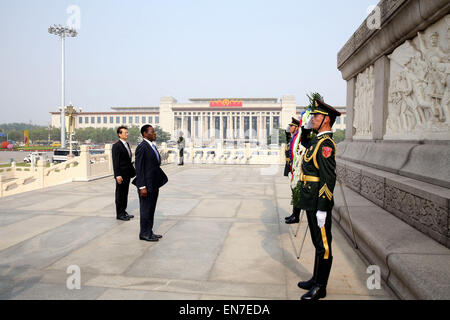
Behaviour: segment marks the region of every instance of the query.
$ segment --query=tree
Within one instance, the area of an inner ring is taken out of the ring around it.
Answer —
[[[345,132],[347,131],[343,130],[337,130],[333,135],[333,140],[334,140],[336,144],[345,140]]]
[[[170,140],[170,133],[163,131],[163,129],[158,126],[154,126],[154,129],[157,137],[156,138],[156,142],[159,143],[166,142]]]
[[[23,142],[24,138],[24,134],[23,131],[14,130],[14,129],[10,131],[8,131],[8,137],[9,141]]]
[[[12,131],[13,130],[18,131],[31,130],[42,127],[43,126],[29,124],[23,123],[9,123],[5,124],[0,124],[0,129],[2,129],[9,132],[10,130]]]
[[[140,131],[140,127],[134,126],[128,129],[129,136],[128,137],[128,141],[130,145],[136,145],[139,143],[141,135]]]

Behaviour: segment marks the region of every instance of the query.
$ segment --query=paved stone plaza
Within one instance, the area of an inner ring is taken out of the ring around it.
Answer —
[[[300,263],[296,259],[284,218],[291,214],[289,186],[280,166],[276,175],[271,175],[272,171],[268,166],[259,166],[169,165],[164,167],[170,182],[161,189],[155,217],[155,232],[164,236],[160,242],[152,243],[139,240],[139,208],[136,189],[131,184],[128,211],[136,217],[130,222],[115,220],[114,199],[114,183],[111,177],[89,182],[76,182],[3,198],[0,210],[0,299],[297,299],[306,292],[297,288],[297,281],[310,279],[314,257],[314,252],[309,234],[306,240]],[[366,286],[367,277],[366,266],[336,225],[333,229],[333,248],[334,262],[329,282],[327,299],[396,299],[382,282],[382,289],[369,290]],[[81,267],[81,290],[66,289],[67,268],[70,264]],[[299,229],[302,236],[306,226],[306,218]],[[300,239],[296,239],[296,246],[300,246]]]

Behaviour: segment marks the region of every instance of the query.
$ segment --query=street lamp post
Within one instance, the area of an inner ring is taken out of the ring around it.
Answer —
[[[65,141],[65,109],[64,111],[65,105],[65,65],[64,61],[65,51],[64,45],[65,37],[76,37],[78,33],[75,29],[70,28],[59,25],[53,25],[48,28],[48,32],[55,35],[59,36],[61,40],[62,68],[62,85],[61,108],[61,147],[63,148],[66,146]]]

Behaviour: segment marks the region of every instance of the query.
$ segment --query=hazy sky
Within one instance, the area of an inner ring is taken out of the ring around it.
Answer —
[[[367,16],[367,7],[377,4],[378,0],[272,0],[230,0],[224,1],[202,0],[158,0],[148,1],[128,0],[0,0],[0,123],[19,122],[48,125],[50,121],[49,111],[57,111],[61,98],[61,47],[59,38],[46,32],[51,24],[65,24],[71,16],[66,9],[73,4],[80,8],[80,28],[78,37],[66,39],[66,105],[70,102],[86,111],[109,111],[112,106],[157,106],[161,97],[169,95],[184,103],[194,97],[280,97],[286,94],[295,95],[299,106],[307,103],[306,92],[319,91],[331,105],[345,105],[346,86],[336,66],[337,53]]]

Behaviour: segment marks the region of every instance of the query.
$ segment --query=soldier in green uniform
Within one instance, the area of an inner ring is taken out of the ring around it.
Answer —
[[[300,121],[292,117],[292,121],[289,126],[291,137],[289,144],[289,148],[287,152],[287,156],[288,156],[287,160],[289,160],[289,173],[293,174],[292,166],[294,165],[294,161],[296,156],[297,148],[299,143],[300,135],[299,131]],[[291,215],[285,218],[285,224],[292,224],[299,223],[300,209],[294,205],[296,204],[292,202],[293,206],[293,210]]]
[[[336,145],[333,139],[332,127],[337,117],[341,114],[335,109],[319,99],[315,99],[310,118],[302,129],[301,143],[307,150],[303,155],[301,178],[300,196],[298,207],[306,211],[311,236],[315,249],[315,261],[312,279],[298,283],[299,287],[309,291],[300,298],[304,300],[316,300],[326,296],[326,288],[333,260],[331,246],[332,238],[331,229],[332,219],[331,215],[334,203],[333,194],[336,181]],[[318,134],[311,138],[311,130]]]
[[[289,176],[290,169],[291,163],[290,165],[289,150],[291,137],[290,128],[291,126],[289,125],[285,132],[286,132],[286,143],[285,152],[286,160],[284,172],[284,176]]]

